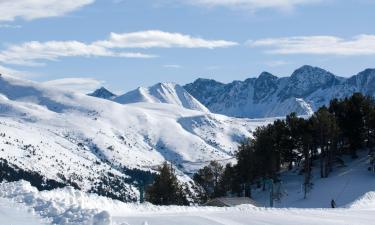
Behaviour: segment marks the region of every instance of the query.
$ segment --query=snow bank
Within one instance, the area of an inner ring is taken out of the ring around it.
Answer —
[[[359,209],[375,209],[375,192],[373,191],[367,193],[352,203],[348,205],[348,208]]]
[[[354,203],[347,208],[333,209],[307,209],[285,208],[262,208],[249,205],[243,205],[236,207],[199,207],[177,206],[157,206],[150,204],[126,203],[100,196],[91,193],[87,193],[69,188],[65,188],[48,191],[39,191],[27,182],[23,181],[18,182],[6,183],[0,184],[0,199],[4,199],[14,204],[22,204],[24,208],[29,208],[32,213],[36,214],[52,224],[63,225],[104,225],[133,224],[172,225],[178,224],[182,225],[201,224],[207,225],[230,224],[246,224],[250,221],[254,224],[278,224],[299,225],[302,221],[308,225],[323,224],[341,225],[348,224],[372,224],[375,206],[375,192],[370,192]]]
[[[111,224],[111,219],[109,213],[107,212],[96,209],[84,208],[81,202],[82,198],[73,199],[80,195],[78,191],[74,191],[70,188],[65,188],[64,190],[66,194],[61,196],[63,190],[39,192],[38,190],[25,181],[18,181],[20,182],[6,183],[2,183],[0,186],[0,197],[7,198],[17,203],[21,203],[33,210],[37,214],[44,218],[48,219],[52,224],[67,225],[107,225]]]
[[[111,216],[116,216],[133,215],[145,213],[158,214],[178,213],[213,212],[243,211],[255,208],[249,204],[231,208],[205,207],[171,206],[157,206],[147,203],[143,204],[133,203],[126,203],[90,193],[86,193],[69,187],[47,191],[39,191],[35,188],[25,181],[17,181],[19,182],[4,183],[0,184],[0,197],[8,199],[16,203],[20,203],[31,209],[37,214],[54,224],[65,225],[111,225]]]

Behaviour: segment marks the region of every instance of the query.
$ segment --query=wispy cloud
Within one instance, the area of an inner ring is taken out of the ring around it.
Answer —
[[[211,7],[221,6],[224,7],[232,7],[251,10],[257,10],[261,9],[272,8],[284,10],[288,10],[292,9],[297,6],[319,2],[322,0],[179,0],[180,2],[189,3],[195,5],[199,5]]]
[[[0,0],[0,21],[12,21],[17,18],[21,18],[27,20],[31,20],[39,18],[53,17],[65,15],[65,14],[78,9],[86,5],[93,3],[96,0]]]
[[[52,80],[45,82],[43,82],[44,85],[48,85],[48,86],[71,91],[78,92],[86,94],[90,92],[91,92],[104,84],[104,82],[93,78],[83,78],[77,77],[79,78],[67,78]]]
[[[25,71],[21,71],[6,67],[0,65],[0,74],[16,77],[21,78],[27,78],[39,76],[36,74],[31,72]]]
[[[137,58],[153,58],[158,56],[151,54],[147,54],[139,52],[124,52],[123,49],[136,49],[159,48],[206,48],[210,49],[228,47],[238,44],[235,42],[220,40],[208,40],[200,38],[194,38],[188,35],[158,31],[146,31],[131,33],[125,33],[121,34],[111,33],[109,39],[105,40],[96,41],[92,43],[85,43],[78,41],[56,41],[40,42],[36,41],[28,42],[18,45],[11,45],[0,52],[0,62],[7,64],[13,64],[33,66],[43,65],[44,61],[55,61],[62,57],[114,57]]]
[[[375,35],[365,35],[363,34],[347,39],[334,36],[299,36],[295,37],[273,38],[263,39],[252,41],[248,41],[247,45],[251,47],[259,47],[266,48],[265,52],[272,54],[281,54],[285,55],[292,54],[301,54],[324,55],[337,55],[348,56],[371,55],[375,55]]]
[[[208,49],[229,47],[237,45],[238,43],[230,41],[222,40],[209,40],[188,35],[179,33],[174,33],[166,32],[158,30],[147,30],[149,31],[144,31],[129,33],[124,33],[120,34],[116,33],[111,33],[110,37],[108,40],[96,42],[95,45],[102,46],[109,48],[208,48]]]
[[[146,54],[135,52],[119,52],[110,50],[104,47],[93,44],[87,44],[77,41],[60,41],[38,42],[34,41],[32,42],[27,42],[20,45],[13,45],[6,49],[0,52],[0,62],[8,64],[14,64],[32,66],[43,65],[43,61],[47,60],[50,61],[54,61],[61,57],[115,57],[138,58],[150,58],[155,57],[154,55]]]

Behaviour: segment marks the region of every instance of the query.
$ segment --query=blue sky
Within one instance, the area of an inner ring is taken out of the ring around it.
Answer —
[[[199,77],[215,79],[224,82],[258,76],[264,70],[279,76],[286,76],[292,74],[293,70],[305,64],[319,66],[341,76],[349,76],[367,68],[375,68],[375,2],[371,0],[201,0],[9,0],[2,0],[0,4],[0,71],[12,75],[56,85],[87,91],[101,85],[120,93],[142,86],[148,86],[158,82],[170,81],[184,84],[192,81]]]

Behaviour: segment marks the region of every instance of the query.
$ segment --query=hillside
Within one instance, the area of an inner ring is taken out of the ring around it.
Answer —
[[[204,105],[212,112],[235,117],[260,118],[265,117],[284,116],[292,112],[296,112],[300,115],[310,115],[322,105],[327,105],[331,99],[347,97],[356,92],[360,92],[366,95],[375,96],[375,69],[368,69],[349,78],[345,78],[337,76],[321,68],[309,66],[304,66],[292,72],[294,73],[289,77],[278,77],[264,71],[259,77],[246,79],[245,81],[235,81],[228,84],[224,84],[213,80],[199,79],[191,83],[184,86],[187,91]]]
[[[2,171],[9,171],[13,178],[34,179],[39,188],[48,189],[69,184],[85,191],[95,192],[124,200],[135,200],[139,192],[134,185],[137,180],[146,178],[151,175],[146,171],[153,171],[165,160],[172,162],[178,169],[180,179],[187,182],[191,179],[183,174],[193,172],[207,162],[214,159],[230,161],[239,141],[251,135],[251,131],[261,124],[269,123],[267,120],[254,120],[236,119],[200,111],[195,111],[169,104],[143,103],[122,105],[114,102],[75,93],[52,89],[39,83],[2,76],[0,80],[0,134],[0,154]],[[1,177],[7,178],[8,174],[4,172]]]
[[[275,201],[275,206],[281,208],[330,208],[330,200],[334,199],[338,207],[347,207],[350,205],[360,207],[362,203],[351,203],[364,196],[366,196],[375,191],[375,173],[368,171],[369,163],[368,154],[368,150],[362,150],[359,155],[359,158],[354,160],[349,156],[343,156],[344,166],[336,164],[332,173],[328,178],[320,178],[319,162],[314,162],[315,166],[312,173],[313,178],[312,179],[313,187],[305,200],[300,186],[303,185],[303,175],[298,175],[298,169],[288,172],[283,172],[280,177],[282,183],[279,189],[281,196],[280,200]],[[260,189],[254,192],[254,199],[262,206],[269,206],[269,196],[268,191],[263,191]],[[371,203],[374,208],[375,199],[371,197]]]

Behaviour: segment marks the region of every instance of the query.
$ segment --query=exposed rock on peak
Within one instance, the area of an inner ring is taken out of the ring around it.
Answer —
[[[111,92],[107,89],[103,87],[100,88],[96,90],[92,93],[88,94],[90,96],[106,99],[112,99],[116,97],[116,95]]]

